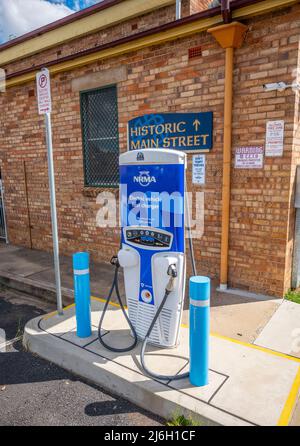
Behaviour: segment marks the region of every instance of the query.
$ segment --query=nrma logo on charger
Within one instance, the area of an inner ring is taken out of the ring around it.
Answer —
[[[151,176],[149,172],[150,171],[141,171],[138,176],[134,176],[133,178],[133,182],[136,183],[137,183],[143,187],[147,187],[148,186],[152,183],[156,183],[157,182],[155,176]]]

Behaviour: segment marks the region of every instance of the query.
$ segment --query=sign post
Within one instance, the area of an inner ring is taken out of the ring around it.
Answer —
[[[42,71],[37,73],[36,77],[37,85],[38,108],[40,115],[45,115],[46,137],[48,168],[50,196],[51,218],[52,226],[53,248],[54,256],[55,278],[56,284],[57,306],[58,314],[61,315],[63,314],[61,286],[60,265],[59,260],[59,244],[58,239],[57,216],[56,204],[55,181],[54,173],[53,152],[52,138],[51,119],[52,104],[51,99],[50,74],[48,69],[42,69]]]

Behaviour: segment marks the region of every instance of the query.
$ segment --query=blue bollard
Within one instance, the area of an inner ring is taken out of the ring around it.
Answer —
[[[204,386],[208,384],[209,358],[209,343],[210,321],[210,278],[199,276],[190,277],[190,362],[190,381],[193,386]]]
[[[76,310],[77,332],[77,336],[81,338],[85,338],[91,336],[91,319],[90,288],[89,259],[89,254],[84,252],[80,252],[73,255],[74,284],[74,289]]]

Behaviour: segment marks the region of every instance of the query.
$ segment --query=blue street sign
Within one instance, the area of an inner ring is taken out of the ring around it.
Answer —
[[[151,114],[138,117],[128,122],[128,142],[129,150],[139,150],[147,148],[158,148],[173,149],[185,151],[200,151],[207,152],[212,149],[213,133],[213,112],[204,112],[202,113],[179,113]]]

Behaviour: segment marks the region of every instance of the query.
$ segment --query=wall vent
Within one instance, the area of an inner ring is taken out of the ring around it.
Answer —
[[[188,51],[189,59],[195,58],[197,57],[201,57],[202,55],[202,48],[201,46],[197,46],[197,47],[190,48]]]

